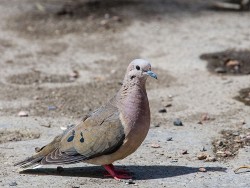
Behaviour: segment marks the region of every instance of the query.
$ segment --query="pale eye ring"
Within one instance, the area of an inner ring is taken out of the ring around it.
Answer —
[[[136,69],[139,70],[140,70],[140,66],[136,65]]]

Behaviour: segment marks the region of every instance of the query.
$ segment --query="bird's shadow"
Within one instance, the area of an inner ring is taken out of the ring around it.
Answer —
[[[199,168],[198,167],[176,166],[166,166],[160,165],[144,166],[133,165],[129,166],[126,166],[126,170],[127,170],[132,173],[134,179],[138,180],[157,179],[179,176],[187,174],[195,173],[199,172]],[[19,172],[22,174],[45,175],[62,176],[83,177],[100,178],[104,178],[104,175],[106,172],[103,167],[99,166],[93,166],[89,167],[85,167],[63,168],[45,168],[29,169]],[[207,171],[212,172],[225,172],[227,168],[217,167],[204,167]],[[119,168],[121,167],[117,166],[115,167]]]

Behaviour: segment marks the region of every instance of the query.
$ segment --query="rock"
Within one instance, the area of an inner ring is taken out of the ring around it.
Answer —
[[[215,162],[216,160],[216,158],[211,156],[209,156],[203,161],[208,162]]]
[[[218,151],[217,150],[216,155],[218,155],[222,157],[227,157],[227,154],[223,151]]]
[[[205,153],[201,153],[197,155],[198,160],[202,160],[206,159],[208,155]]]
[[[154,127],[160,127],[161,123],[156,123],[158,124],[154,125]]]
[[[202,123],[203,121],[207,121],[210,120],[210,116],[206,113],[207,114],[203,114],[201,118]]]
[[[158,144],[151,144],[151,147],[154,148],[159,148],[162,147]]]
[[[48,106],[48,110],[56,110],[58,108],[55,106]]]
[[[186,150],[184,150],[180,153],[183,155],[188,154],[188,151]]]
[[[173,138],[172,137],[168,137],[167,140],[168,141],[173,141]]]
[[[168,111],[164,108],[160,109],[157,111],[160,113],[166,113]]]
[[[200,170],[198,171],[202,172],[206,172],[207,170],[203,167],[202,167],[198,169]]]
[[[18,114],[19,117],[28,117],[28,112],[26,111],[20,111]]]
[[[79,72],[77,70],[73,70],[72,74],[71,72],[69,76],[74,79],[75,79],[79,77]]]
[[[172,106],[172,104],[170,103],[166,104],[165,107],[167,107],[167,108]]]
[[[203,146],[201,150],[199,151],[203,152],[208,150]]]
[[[226,73],[226,69],[222,67],[218,67],[213,70],[217,73]]]
[[[45,125],[45,124],[40,125],[47,128],[50,128],[52,126],[49,124]]]
[[[14,182],[9,183],[9,186],[17,186],[17,184],[14,180]]]
[[[177,119],[174,120],[173,124],[176,126],[183,126],[183,124],[181,120],[177,118]]]
[[[127,180],[126,182],[127,186],[129,184],[135,184],[135,182],[131,179]]]
[[[121,17],[117,16],[113,16],[112,19],[114,21],[121,22],[122,21]]]
[[[240,64],[240,62],[236,60],[230,60],[226,62],[226,66],[229,67],[239,66]]]

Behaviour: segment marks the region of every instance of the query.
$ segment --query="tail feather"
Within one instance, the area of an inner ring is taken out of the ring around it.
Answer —
[[[36,154],[21,161],[13,165],[16,166],[20,166],[22,168],[26,168],[34,166],[41,165],[41,163],[42,159],[52,152],[56,149],[57,149],[60,141],[62,137],[62,135],[58,135],[60,136],[55,137],[53,141],[47,145],[44,146],[40,149],[36,149],[37,154]]]
[[[27,158],[24,160],[14,164],[14,166],[20,166],[22,168],[26,168],[37,165],[40,165],[41,160],[45,157],[44,156],[36,157],[32,156],[32,157]]]

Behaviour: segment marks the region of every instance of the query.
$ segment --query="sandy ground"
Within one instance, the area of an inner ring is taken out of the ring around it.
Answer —
[[[218,149],[231,140],[249,138],[250,121],[249,106],[234,99],[240,89],[249,87],[250,79],[249,75],[220,75],[209,72],[205,61],[199,58],[201,54],[223,51],[227,49],[250,49],[250,12],[218,11],[210,8],[210,1],[194,0],[189,1],[173,0],[159,1],[140,0],[132,1],[107,1],[100,3],[90,3],[86,4],[82,1],[50,0],[0,0],[0,76],[0,187],[100,187],[229,187],[250,187],[250,174],[248,170],[242,170],[237,175],[232,171],[241,165],[250,164],[250,153],[249,140],[238,146],[235,142],[227,148],[236,148],[233,154],[225,157],[218,157]],[[13,166],[14,163],[31,155],[35,148],[45,144],[62,131],[60,127],[75,124],[87,113],[97,107],[113,95],[119,89],[126,67],[131,60],[139,57],[147,59],[151,62],[154,72],[158,73],[159,81],[149,79],[148,88],[152,120],[149,135],[137,152],[116,164],[126,168],[133,173],[133,184],[129,185],[125,181],[119,182],[103,176],[104,171],[102,167],[80,164],[65,166],[63,171],[57,171],[55,166],[32,170],[20,173],[18,168]],[[218,161],[210,162],[196,159],[202,152],[214,158]],[[177,117],[183,122],[184,126],[174,126],[173,122]],[[18,111],[28,111],[29,117],[18,117]],[[158,113],[161,108],[166,108],[167,113]],[[207,172],[199,172],[200,167],[206,168]],[[220,133],[224,130],[230,131],[224,134],[224,139]]]

